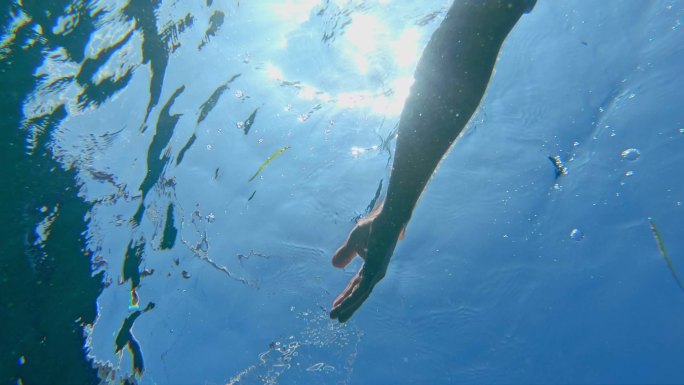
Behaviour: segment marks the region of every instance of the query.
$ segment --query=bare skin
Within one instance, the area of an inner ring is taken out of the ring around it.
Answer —
[[[399,124],[396,151],[385,202],[370,215],[357,223],[342,246],[333,255],[332,264],[343,269],[357,254],[364,259],[364,264],[345,289],[334,301],[330,317],[341,322],[347,321],[368,297],[375,286],[384,277],[396,245],[408,223],[419,198],[441,160],[461,133],[480,103],[492,73],[501,45],[520,17],[533,6],[536,0],[455,0],[445,19],[430,39],[417,66],[414,83],[401,115]]]

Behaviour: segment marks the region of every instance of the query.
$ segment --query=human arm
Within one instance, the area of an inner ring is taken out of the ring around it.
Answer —
[[[441,160],[462,131],[477,108],[489,82],[501,45],[518,20],[535,3],[522,0],[456,0],[442,23],[434,33],[424,51],[414,75],[415,80],[400,118],[395,156],[386,198],[381,207],[369,217],[359,222],[343,245],[333,256],[333,265],[343,268],[358,253],[364,260],[363,267],[334,302],[331,317],[344,322],[360,307],[375,286],[384,276],[398,239],[409,220],[421,194]]]

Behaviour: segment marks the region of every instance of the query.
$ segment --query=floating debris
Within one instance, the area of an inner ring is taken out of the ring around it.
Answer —
[[[284,152],[290,148],[290,146],[284,146],[284,147],[280,149],[267,158],[265,162],[261,165],[255,173],[249,180],[249,182],[250,182],[255,179],[258,174],[274,159]]]
[[[254,197],[256,193],[256,191],[255,189],[248,199],[248,201],[251,201]]]
[[[191,278],[191,274],[188,271],[184,270],[183,270],[181,274],[183,278],[187,279]]]
[[[567,175],[568,171],[567,167],[563,164],[561,159],[559,155],[555,155],[557,156],[550,156],[547,158],[551,161],[555,168],[555,177],[557,178],[561,175]]]
[[[649,222],[649,225],[660,252],[664,258],[667,265],[679,287],[684,291],[684,282],[678,274],[674,267],[674,266],[665,249],[663,241],[654,221],[650,218],[648,218]]]

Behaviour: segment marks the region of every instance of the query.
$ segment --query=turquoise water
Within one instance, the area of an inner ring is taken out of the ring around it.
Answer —
[[[1,287],[0,381],[10,383],[231,383],[258,384],[587,383],[682,383],[681,358],[684,354],[684,293],[674,276],[684,274],[684,150],[684,79],[680,74],[684,56],[684,1],[624,2],[544,1],[522,18],[505,43],[485,99],[467,131],[441,165],[424,194],[383,281],[352,320],[342,325],[327,319],[331,302],[360,265],[359,261],[341,272],[328,260],[360,216],[367,214],[387,183],[396,124],[420,52],[452,1],[139,1],[87,1],[10,1],[0,9],[0,70],[2,74],[3,156]],[[660,243],[651,230],[651,222],[659,229]]]

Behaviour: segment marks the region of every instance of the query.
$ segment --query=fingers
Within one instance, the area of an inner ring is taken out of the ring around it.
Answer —
[[[333,308],[330,314],[331,319],[338,319],[339,322],[345,322],[360,308],[363,303],[369,296],[377,281],[375,275],[362,268],[350,282],[345,290],[337,297],[333,303]]]
[[[349,264],[356,254],[355,250],[350,243],[348,239],[334,254],[332,258],[332,263],[335,267],[342,268]]]
[[[350,284],[351,288],[345,291],[336,301],[330,315],[331,319],[336,319],[340,322],[345,322],[360,308],[363,303],[369,296],[372,290],[372,285],[364,284],[366,283],[360,276],[353,280],[352,284]]]
[[[362,276],[358,272],[350,281],[347,286],[337,298],[333,302],[333,308],[338,307],[343,301],[349,297],[356,287],[360,281]]]

